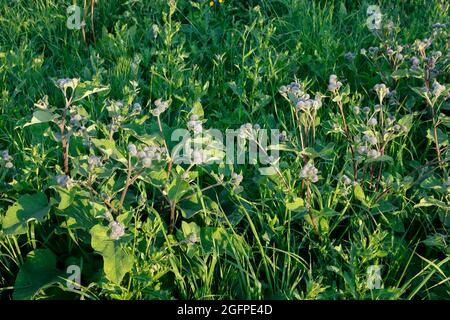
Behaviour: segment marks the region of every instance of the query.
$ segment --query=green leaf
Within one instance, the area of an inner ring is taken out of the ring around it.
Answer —
[[[3,229],[6,234],[14,235],[27,233],[27,223],[32,220],[43,221],[45,217],[49,212],[50,208],[47,198],[44,193],[37,193],[32,195],[25,195],[19,198],[15,204],[9,207],[3,220]]]
[[[55,187],[55,188],[58,193],[60,197],[60,201],[58,207],[59,210],[63,210],[70,206],[72,203],[74,199],[75,195],[75,193],[73,189],[69,189],[60,187]]]
[[[184,180],[178,175],[175,176],[168,188],[168,197],[173,203],[173,201],[177,201],[188,191],[190,187],[189,183]]]
[[[413,123],[415,114],[407,114],[398,120],[398,124],[405,127],[406,128],[405,132],[409,132],[411,130]]]
[[[80,83],[76,88],[73,100],[73,102],[76,102],[81,100],[93,94],[104,91],[109,89],[109,86],[104,87],[106,86],[97,87],[94,83],[87,81],[86,82]]]
[[[192,218],[195,215],[206,210],[208,212],[216,212],[220,210],[216,202],[212,200],[208,197],[199,192],[198,192],[190,196],[186,199],[179,201],[177,206],[181,211],[183,218],[188,219]]]
[[[102,255],[104,262],[104,271],[107,279],[117,284],[121,282],[126,273],[130,271],[133,265],[133,258],[123,250],[123,248],[119,240],[113,240],[108,236],[109,228],[101,225],[96,225],[89,231],[92,237],[91,244],[94,249]]]
[[[391,75],[393,79],[397,80],[401,78],[409,77],[409,70],[407,69],[397,69],[399,70],[395,70]]]
[[[232,81],[228,83],[229,88],[233,91],[233,93],[237,95],[237,96],[241,96],[243,95],[243,91],[242,88],[237,85],[234,81]]]
[[[108,210],[104,205],[97,203],[93,202],[88,198],[78,197],[72,199],[68,207],[61,211],[56,211],[57,214],[66,217],[65,226],[71,229],[77,229],[90,230],[98,222],[96,217],[100,216],[104,216]]]
[[[441,129],[437,128],[436,131],[437,140],[438,140],[439,147],[443,147],[448,145],[449,142],[447,134],[442,131]],[[435,142],[434,132],[432,129],[428,129],[427,132],[427,137],[431,142],[434,146]]]
[[[276,169],[272,166],[268,166],[270,167],[264,167],[258,168],[259,171],[261,175],[266,176],[273,176],[277,174],[277,173]]]
[[[295,198],[285,201],[286,208],[291,211],[295,211],[299,209],[304,209],[304,202],[302,198],[294,197]]]
[[[375,214],[392,212],[398,209],[398,208],[389,201],[380,200],[373,208],[371,211],[372,214]],[[375,198],[379,197],[378,196],[377,194]]]
[[[205,227],[201,228],[200,235],[200,239],[201,245],[205,253],[210,253],[215,252],[221,254],[226,253],[231,254],[235,252],[236,248],[241,248],[244,241],[243,238],[237,235],[234,235],[223,228]]]
[[[420,71],[418,71],[410,69],[397,69],[399,70],[395,70],[391,75],[392,78],[396,80],[400,79],[401,78],[411,78],[409,77],[421,78],[422,75]]]
[[[114,140],[102,139],[92,139],[93,144],[103,153],[108,156],[118,161],[126,164],[127,162],[123,154],[117,150]]]
[[[392,164],[394,160],[393,159],[393,158],[387,155],[383,155],[373,158],[369,158],[365,160],[365,163],[370,164],[368,163],[381,162],[388,162]]]
[[[445,127],[450,128],[450,117],[445,115],[444,113],[440,113],[438,117],[440,123],[441,121],[442,125],[447,126]],[[443,107],[442,109],[444,109]]]
[[[57,117],[51,112],[46,110],[36,110],[33,114],[32,119],[28,122],[23,125],[23,127],[25,127],[36,124],[45,123],[52,121]]]
[[[403,233],[405,232],[405,228],[404,224],[402,220],[399,216],[393,215],[387,215],[386,218],[387,222],[388,220],[388,225],[392,230],[396,232]]]
[[[329,143],[318,151],[314,148],[310,147],[305,148],[303,152],[301,152],[309,157],[309,158],[314,159],[319,157],[325,160],[332,160],[334,156],[334,145],[333,143]]]
[[[450,209],[450,205],[445,203],[445,202],[439,200],[432,197],[425,197],[427,198],[422,198],[419,203],[414,206],[414,208],[436,206],[443,209],[448,210]]]
[[[134,137],[138,137],[142,135],[146,134],[145,127],[136,123],[127,123],[121,125],[121,129],[125,130],[126,131],[130,131]]]
[[[194,102],[191,112],[192,115],[197,115],[199,119],[203,118],[204,114],[204,111],[202,105],[200,101],[195,101],[197,102]]]
[[[182,230],[184,238],[187,238],[189,235],[194,234],[199,235],[200,233],[200,227],[194,222],[188,223],[184,221],[182,221]]]
[[[62,273],[56,269],[56,257],[49,249],[36,249],[28,254],[23,265],[21,267],[16,278],[14,287],[13,298],[15,300],[30,300],[42,289],[56,283],[62,283]]]
[[[364,191],[360,185],[358,184],[354,186],[354,194],[355,196],[364,206],[369,207],[368,203],[367,203]]]
[[[433,235],[428,235],[426,239],[422,242],[427,246],[430,247],[434,247],[441,250],[445,250],[446,248],[446,236],[442,234],[437,233]]]

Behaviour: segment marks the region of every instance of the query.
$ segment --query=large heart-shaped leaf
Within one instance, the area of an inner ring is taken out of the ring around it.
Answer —
[[[14,235],[27,233],[27,223],[32,220],[43,221],[45,217],[49,212],[50,208],[47,198],[44,193],[37,193],[32,195],[25,195],[19,198],[15,204],[9,207],[3,220],[3,229],[6,234]]]
[[[33,114],[32,119],[28,122],[23,125],[23,127],[25,127],[36,124],[45,123],[52,121],[57,117],[51,112],[47,110],[36,110]]]
[[[84,198],[80,196],[71,200],[70,204],[62,209],[58,208],[55,214],[61,215],[66,217],[65,226],[71,229],[82,229],[87,231],[97,224],[97,216],[103,216],[106,214],[107,208],[101,204],[93,202],[91,202],[89,198]]]
[[[131,270],[133,263],[133,258],[124,251],[119,240],[113,240],[109,237],[108,232],[109,228],[101,225],[95,225],[90,232],[92,237],[91,244],[93,248],[103,256],[104,264],[104,271],[107,278],[118,285],[122,280],[125,274]]]
[[[31,300],[40,290],[53,284],[63,282],[62,273],[56,269],[56,257],[49,249],[36,249],[28,254],[24,263],[21,267],[17,276],[14,287],[13,298],[15,300]]]

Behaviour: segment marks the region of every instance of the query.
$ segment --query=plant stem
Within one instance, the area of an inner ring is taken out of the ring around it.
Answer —
[[[128,159],[127,178],[125,184],[124,188],[123,188],[121,196],[120,201],[117,208],[117,213],[120,214],[125,198],[128,189],[132,182],[131,181],[131,177],[133,170],[133,168],[131,164],[131,154],[130,156],[129,154]]]
[[[354,173],[354,181],[356,182],[358,177],[357,176],[357,166],[354,149],[352,143],[347,124],[345,116],[343,109],[343,104],[341,100],[339,100],[338,103],[338,105],[343,122],[344,126],[344,129],[347,140],[348,141],[352,156],[353,169]]]
[[[92,32],[94,44],[96,44],[96,40],[94,24],[94,12],[95,0],[91,0],[91,22]]]
[[[166,142],[163,132],[162,126],[159,114],[157,117],[157,120],[159,128],[160,133],[163,139],[164,146],[166,150],[167,155],[169,158],[168,174],[169,176],[172,168],[172,160],[170,156],[169,149]]]
[[[175,217],[176,201],[169,201],[170,207],[170,227],[169,232],[170,234],[173,233],[175,221]]]
[[[430,73],[428,67],[429,66],[426,66],[425,71],[425,79],[424,79],[426,90],[426,100],[427,104],[431,111],[432,120],[433,124],[433,131],[435,146],[437,154],[438,159],[439,163],[441,161],[441,157],[439,143],[437,132],[437,125],[434,107],[433,103],[430,100],[428,96],[428,92],[430,91],[430,78],[429,80]]]
[[[60,128],[61,139],[63,151],[63,163],[64,171],[65,175],[69,176],[69,164],[68,160],[69,144],[69,140],[66,138],[65,133],[65,126],[67,114],[69,108],[71,103],[72,97],[68,100],[66,99],[65,107],[63,113],[63,114],[59,128]]]
[[[307,186],[307,202],[308,214],[311,220],[311,222],[317,236],[319,236],[319,230],[310,211],[311,206],[310,202],[311,198],[310,191],[310,186],[308,181]]]

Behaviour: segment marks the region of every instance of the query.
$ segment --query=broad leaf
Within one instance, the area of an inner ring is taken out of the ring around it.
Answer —
[[[92,237],[91,244],[93,248],[103,256],[104,266],[104,271],[107,279],[117,284],[121,282],[126,273],[130,271],[133,265],[133,258],[124,251],[119,240],[112,240],[109,236],[109,228],[101,225],[95,225],[90,232]]]
[[[103,153],[108,156],[120,162],[125,163],[127,162],[123,154],[117,150],[114,140],[100,139],[92,139],[93,144]]]
[[[3,220],[3,229],[6,234],[22,234],[27,232],[27,223],[32,220],[43,221],[45,217],[49,212],[50,208],[47,198],[44,193],[38,193],[31,195],[25,195],[19,198],[15,204],[9,207]]]
[[[360,185],[358,184],[354,186],[354,194],[355,196],[364,206],[369,207],[368,202],[367,204],[366,197],[364,191]]]
[[[44,110],[36,110],[33,114],[32,119],[28,122],[23,125],[23,127],[25,127],[36,124],[45,123],[52,121],[57,117],[52,113],[50,111]]]
[[[21,267],[19,271],[15,282],[13,296],[13,300],[30,300],[41,290],[53,284],[62,282],[62,273],[56,269],[56,257],[49,249],[36,249],[28,254],[23,265]]]

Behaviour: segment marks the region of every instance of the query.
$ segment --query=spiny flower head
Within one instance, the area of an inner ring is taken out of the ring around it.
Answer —
[[[124,103],[123,102],[119,100],[119,101],[112,100],[108,103],[110,104],[107,106],[108,113],[109,115],[117,120],[120,120],[122,117],[124,107]]]
[[[125,233],[125,227],[122,223],[115,221],[111,221],[109,224],[109,228],[111,229],[109,237],[113,240],[117,240],[121,238]]]
[[[368,48],[368,50],[371,55],[375,55],[378,54],[378,53],[380,49],[377,47],[372,47],[372,46]]]
[[[437,98],[438,97],[446,90],[446,88],[445,86],[440,84],[435,80],[432,87],[433,91],[432,90],[433,95]]]
[[[423,52],[432,44],[432,40],[427,38],[426,38],[422,40],[415,40],[414,46],[418,51]]]
[[[348,52],[344,54],[344,58],[349,61],[350,61],[354,60],[355,56],[355,54],[351,52]]]
[[[363,146],[359,146],[357,150],[359,154],[363,155],[367,153],[367,147]]]
[[[101,158],[95,155],[90,155],[88,159],[88,161],[89,167],[94,168],[92,167],[97,167],[101,165]]]
[[[389,116],[386,120],[386,122],[388,126],[392,126],[395,122],[396,120],[395,116]]]
[[[9,154],[8,150],[3,150],[5,151],[0,152],[1,158],[5,163],[5,168],[10,169],[14,167],[14,165],[12,161],[13,159]]]
[[[300,176],[300,177],[304,179],[314,183],[318,181],[318,170],[312,163],[308,163],[301,169]]]
[[[128,150],[132,156],[137,157],[140,161],[143,168],[147,168],[151,167],[152,163],[152,161],[160,161],[163,157],[164,152],[165,154],[165,150],[163,147],[149,146],[145,146],[142,150],[138,150],[136,146],[133,144],[129,144],[128,146]]]
[[[339,88],[343,85],[342,84],[338,79],[336,75],[332,74],[329,78],[328,90],[332,92],[333,92],[340,89]]]
[[[372,145],[378,144],[376,143],[378,142],[376,137],[367,135],[364,135],[363,138],[363,140],[367,142]]]
[[[9,154],[9,151],[7,150],[5,150],[1,152],[1,156],[4,161],[8,161],[12,160],[12,158]]]
[[[63,79],[58,79],[56,82],[56,84],[60,89],[64,91],[68,89],[66,88],[70,88],[74,89],[78,86],[79,82],[80,82],[78,78],[71,78],[73,79],[67,78],[61,78]]]
[[[239,186],[243,179],[243,176],[234,172],[231,175],[231,183],[235,186]]]
[[[140,114],[142,111],[142,107],[140,103],[135,103],[132,105],[131,112],[133,114]]]
[[[296,95],[301,92],[301,86],[299,83],[295,82],[291,82],[290,84],[281,86],[279,90],[282,94],[288,93],[292,93]]]
[[[370,126],[374,126],[378,124],[378,122],[376,118],[373,117],[368,120],[368,125]]]
[[[147,168],[151,167],[152,161],[153,160],[149,157],[144,157],[142,160],[142,166],[143,168]]]
[[[80,124],[84,119],[80,114],[76,113],[71,116],[70,122],[72,125],[79,126]]]
[[[420,62],[419,58],[418,58],[415,56],[413,56],[410,60],[411,63],[413,67],[417,68],[419,66]]]
[[[316,94],[314,99],[309,99],[309,95],[306,94],[305,97],[308,97],[305,99],[299,99],[299,100],[296,105],[296,109],[295,109],[297,112],[302,111],[306,113],[309,113],[313,111],[317,111],[322,105],[321,96],[318,94]]]
[[[137,148],[135,144],[131,143],[129,143],[127,147],[127,149],[130,155],[133,156],[137,156]]]
[[[437,29],[446,28],[446,24],[436,23],[435,22],[432,26],[433,29]]]
[[[385,84],[381,83],[382,84],[376,84],[374,87],[374,89],[378,96],[380,100],[383,100],[385,96],[389,93],[390,90],[389,89]]]
[[[380,156],[381,154],[378,150],[374,149],[372,149],[367,152],[367,157],[371,158],[375,158]]]
[[[64,188],[68,188],[72,185],[72,181],[69,176],[65,175],[59,175],[55,177],[56,183],[60,186]]]
[[[194,114],[193,113],[190,117],[190,119],[187,124],[188,128],[194,132],[195,133],[200,133],[203,129],[202,122],[200,121],[198,116]]]
[[[342,183],[345,185],[350,185],[352,182],[350,178],[346,175],[343,175],[341,179]]]
[[[153,37],[156,39],[157,38],[159,33],[160,33],[160,29],[158,25],[157,24],[153,24],[152,27],[152,31]]]
[[[169,100],[165,101],[160,100],[162,99],[157,99],[154,103],[154,105],[157,107],[151,111],[153,115],[157,117],[168,109],[170,102]]]

